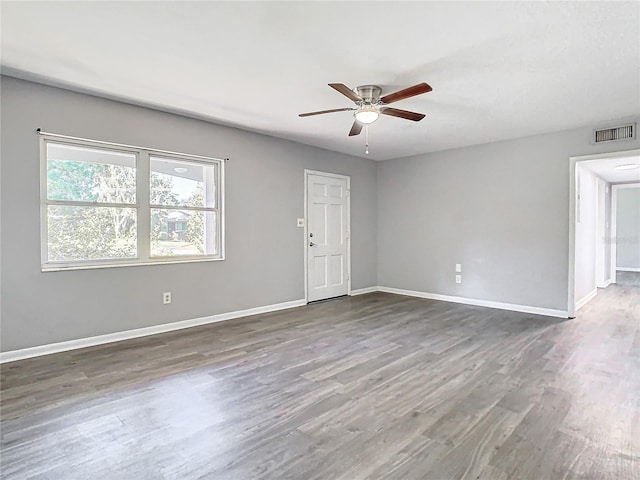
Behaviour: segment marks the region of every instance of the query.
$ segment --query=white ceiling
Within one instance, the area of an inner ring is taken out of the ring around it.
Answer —
[[[364,156],[364,136],[347,137],[353,119],[349,111],[299,119],[297,113],[352,106],[349,100],[327,86],[330,82],[381,85],[385,94],[423,81],[433,86],[433,92],[394,104],[399,108],[428,114],[420,123],[384,116],[370,127],[371,158],[379,160],[590,125],[637,114],[640,110],[640,2],[141,2],[1,2],[2,69],[7,74],[187,114],[238,127],[354,155]]]
[[[640,168],[625,170],[617,170],[616,166],[633,164],[640,165],[640,156],[633,156],[620,158],[591,160],[580,162],[579,165],[589,169],[604,180],[610,183],[619,183],[640,182]]]

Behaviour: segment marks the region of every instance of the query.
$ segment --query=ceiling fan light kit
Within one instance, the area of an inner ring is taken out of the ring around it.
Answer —
[[[409,111],[386,107],[386,105],[405,99],[432,91],[432,88],[424,82],[381,97],[382,90],[379,86],[373,85],[358,86],[353,90],[341,83],[333,83],[328,85],[357,104],[355,108],[343,108],[304,113],[298,116],[303,117],[345,111],[353,111],[355,119],[348,136],[360,135],[363,127],[375,122],[381,114],[411,120],[416,122],[422,120],[426,115]],[[366,142],[365,153],[368,154],[368,128]]]
[[[374,106],[370,105],[366,105],[359,108],[354,114],[355,119],[361,123],[366,124],[370,124],[376,121],[379,117],[379,113],[378,109]]]

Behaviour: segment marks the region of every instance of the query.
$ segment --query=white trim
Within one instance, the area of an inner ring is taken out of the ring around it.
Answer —
[[[40,217],[40,221],[39,225],[40,229],[40,260],[41,268],[43,263],[48,257],[48,222],[47,224],[48,215],[47,208],[44,200],[47,196],[47,152],[46,140],[44,136],[41,136],[39,140],[39,149],[40,193],[39,197]],[[137,166],[137,156],[136,158],[136,168]]]
[[[640,272],[640,268],[636,267],[616,267],[617,272],[618,271],[631,272]]]
[[[594,298],[597,294],[598,293],[597,288],[593,288],[595,289],[576,302],[576,306],[575,308],[576,312]]]
[[[351,285],[351,221],[350,210],[351,192],[350,183],[351,177],[347,175],[338,174],[308,169],[304,169],[304,237],[303,241],[304,267],[304,289],[305,299],[308,303],[308,211],[308,175],[315,175],[333,178],[337,178],[345,180],[347,185],[347,201],[346,205],[347,213],[347,228],[348,232],[347,241],[347,296],[352,294]]]
[[[160,153],[164,155],[174,155],[180,157],[189,157],[193,159],[198,159],[210,161],[228,161],[230,158],[219,158],[194,154],[159,149],[147,147],[97,140],[80,137],[71,136],[42,131],[41,129],[37,129],[36,133],[41,136],[46,137],[50,137],[56,139],[60,138],[72,143],[84,144],[84,143],[88,142],[101,145],[119,148],[123,148],[136,151],[142,150],[151,153]]]
[[[610,278],[612,283],[617,283],[617,207],[617,193],[618,189],[616,185],[611,185],[611,208],[610,231],[611,258],[610,263]]]
[[[568,289],[567,306],[569,317],[573,317],[576,309],[575,294],[575,249],[576,211],[576,164],[579,162],[600,159],[612,159],[624,157],[640,155],[640,149],[627,150],[601,153],[597,154],[569,157],[570,169],[569,221],[569,234],[568,257]],[[615,242],[612,242],[611,263],[612,269],[611,282],[615,284]],[[615,218],[613,209],[614,207],[614,186],[612,186],[612,207],[611,230],[611,237],[615,239]]]
[[[595,279],[594,283],[596,287],[600,287],[610,276],[610,272],[605,272],[607,246],[606,231],[606,195],[608,183],[600,177],[596,175],[596,217],[595,240]]]
[[[217,192],[218,198],[217,200],[219,205],[218,216],[217,220],[218,226],[219,242],[219,254],[221,260],[225,260],[226,250],[226,228],[225,224],[226,220],[225,206],[226,190],[226,162],[226,158],[225,161],[220,162],[218,168],[218,173],[220,178],[218,188],[219,192]]]
[[[617,283],[617,271],[624,271],[622,267],[617,267],[617,220],[618,198],[618,190],[623,189],[640,188],[640,183],[634,183],[630,184],[619,184],[611,186],[611,266],[611,270],[610,275],[612,283]]]
[[[359,289],[351,290],[350,295],[353,296],[361,295],[370,293],[379,292],[382,287],[377,286],[373,286],[371,287],[361,288]]]
[[[568,312],[560,310],[514,304],[475,299],[416,291],[385,287],[379,287],[379,291],[383,292],[442,301],[456,303],[513,311],[518,312],[564,318],[568,318]]]
[[[303,189],[303,209],[304,207],[303,215],[304,219],[303,238],[303,263],[304,275],[303,279],[304,287],[304,298],[307,303],[308,301],[308,256],[307,252],[308,244],[308,220],[309,222],[308,213],[308,175],[309,169],[304,169],[303,180],[304,184]]]
[[[224,261],[226,258],[215,256],[189,256],[185,255],[184,257],[151,257],[158,259],[146,262],[140,261],[136,262],[130,261],[122,261],[117,263],[106,260],[105,263],[90,263],[86,265],[77,264],[71,265],[62,264],[58,266],[52,263],[42,267],[40,271],[44,273],[51,272],[101,269],[125,267],[145,266],[188,263],[209,262]]]
[[[569,269],[568,276],[568,291],[567,306],[569,318],[575,316],[575,274],[576,226],[576,204],[577,186],[576,163],[578,160],[574,158],[570,158],[570,184],[569,207],[569,235],[568,258]]]
[[[40,356],[99,345],[152,335],[214,323],[254,315],[282,310],[306,305],[306,300],[302,299],[241,310],[192,319],[119,332],[79,339],[44,345],[11,351],[0,352],[0,363],[5,363]]]
[[[597,283],[596,288],[603,289],[608,287],[612,282],[610,278],[599,284],[598,285]]]
[[[613,283],[611,279],[608,279],[608,280],[604,282],[605,283],[596,287],[602,289],[606,288]]]
[[[355,290],[351,292],[352,296],[376,292],[381,292],[429,299],[448,302],[479,306],[504,310],[563,318],[569,317],[567,311],[507,303],[461,297],[410,290],[380,286],[374,286]]]
[[[569,159],[578,162],[592,160],[601,160],[621,158],[640,155],[640,149],[632,149],[630,150],[620,150],[609,152],[594,154],[578,156],[573,156]]]
[[[83,348],[137,338],[229,320],[254,315],[303,306],[307,304],[306,298],[292,301],[269,305],[165,324],[62,342],[44,345],[12,351],[0,352],[0,363],[6,363],[29,358]],[[568,312],[551,309],[460,297],[394,288],[379,286],[374,286],[350,291],[352,296],[376,292],[381,292],[484,307],[563,318],[567,318]]]

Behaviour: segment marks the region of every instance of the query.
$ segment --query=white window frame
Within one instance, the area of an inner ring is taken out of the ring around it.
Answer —
[[[40,133],[40,189],[41,223],[41,268],[43,272],[150,265],[219,261],[225,259],[225,166],[226,160],[203,156],[108,142],[48,133]],[[216,211],[216,223],[218,247],[218,253],[214,255],[151,256],[151,208],[173,208],[172,206],[150,205],[150,160],[151,156],[165,159],[217,166],[216,201],[216,208],[201,208],[185,207],[185,209],[197,211]],[[123,205],[94,202],[84,202],[51,200],[47,198],[47,143],[103,149],[121,153],[128,153],[136,155],[136,203]],[[59,262],[48,262],[48,205],[68,205],[104,207],[114,206],[136,209],[137,247],[137,254],[136,258],[90,260]]]

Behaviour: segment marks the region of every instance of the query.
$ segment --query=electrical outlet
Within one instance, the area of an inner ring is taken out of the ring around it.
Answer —
[[[461,284],[462,282],[462,276],[460,275],[456,275],[455,279],[456,283],[457,284]]]
[[[462,271],[462,269],[461,264],[457,263],[456,265],[455,263],[455,271],[458,272],[458,273]]]
[[[163,295],[163,304],[170,304],[172,300],[171,296],[171,292],[164,292]]]

